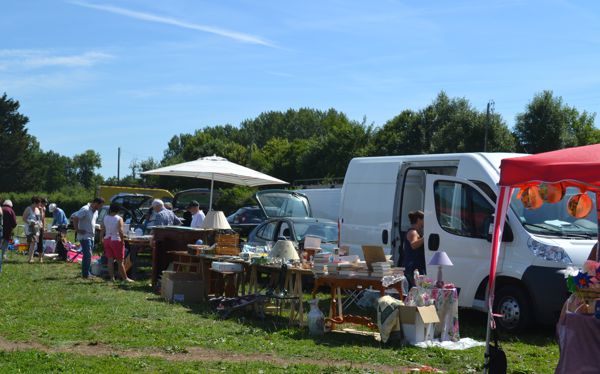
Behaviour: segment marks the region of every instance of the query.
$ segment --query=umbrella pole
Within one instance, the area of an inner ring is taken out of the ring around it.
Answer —
[[[209,211],[213,210],[212,209],[213,190],[214,186],[214,173],[212,174],[211,183],[210,196],[209,207]]]

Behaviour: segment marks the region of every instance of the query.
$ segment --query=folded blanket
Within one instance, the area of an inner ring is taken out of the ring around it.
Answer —
[[[377,314],[378,324],[382,343],[386,343],[392,333],[401,329],[399,314],[399,306],[404,305],[402,301],[396,299],[388,295],[378,298]]]

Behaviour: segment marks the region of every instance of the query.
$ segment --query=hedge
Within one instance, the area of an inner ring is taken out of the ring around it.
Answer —
[[[50,203],[56,203],[58,207],[64,210],[68,218],[73,212],[78,210],[84,205],[92,200],[94,196],[94,190],[86,190],[82,188],[71,187],[50,193],[37,191],[31,192],[10,192],[4,193],[0,192],[0,201],[4,201],[6,199],[10,199],[13,203],[13,209],[17,215],[21,215],[27,206],[31,204],[31,200],[32,196],[37,196],[46,197]]]

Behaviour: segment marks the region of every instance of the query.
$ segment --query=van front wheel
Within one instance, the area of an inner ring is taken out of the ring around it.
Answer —
[[[494,304],[495,313],[503,315],[503,317],[496,319],[500,327],[508,332],[515,333],[519,333],[524,331],[528,328],[531,317],[531,308],[524,291],[519,287],[515,285],[507,285],[500,288],[496,293]]]

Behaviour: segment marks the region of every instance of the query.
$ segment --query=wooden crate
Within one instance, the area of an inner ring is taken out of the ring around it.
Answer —
[[[239,246],[239,234],[218,234],[215,236],[216,252],[217,255],[239,255],[240,251]]]

